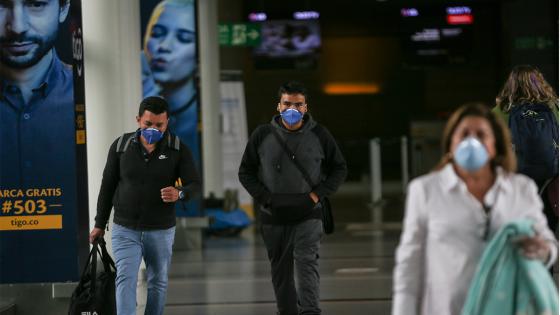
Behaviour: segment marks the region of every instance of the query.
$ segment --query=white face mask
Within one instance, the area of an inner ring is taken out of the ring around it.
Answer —
[[[453,157],[456,164],[463,169],[469,172],[474,172],[478,170],[484,166],[488,162],[489,156],[487,151],[483,144],[475,137],[469,136],[461,141],[453,153]]]

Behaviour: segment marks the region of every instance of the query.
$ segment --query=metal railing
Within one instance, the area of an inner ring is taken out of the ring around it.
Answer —
[[[381,138],[374,138],[369,141],[370,172],[370,186],[371,202],[373,206],[382,202],[383,193],[382,174],[382,170],[381,163],[382,159]],[[402,192],[406,194],[406,191],[410,176],[409,171],[409,156],[408,139],[406,136],[402,136],[396,140],[400,142],[400,156],[401,178],[401,184]]]

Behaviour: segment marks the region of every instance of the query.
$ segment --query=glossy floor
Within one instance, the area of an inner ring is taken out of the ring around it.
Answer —
[[[237,237],[209,237],[204,240],[204,249],[174,252],[170,275],[169,288],[165,314],[227,315],[256,315],[277,314],[270,274],[270,268],[263,242],[256,228],[252,226]],[[324,237],[320,250],[321,306],[324,315],[363,314],[390,314],[391,288],[391,277],[394,261],[393,257],[400,231],[397,226],[387,225],[383,232],[373,230],[371,223],[374,214],[367,206],[364,198],[354,195],[346,199],[344,195],[340,195],[332,201],[338,223],[336,234]],[[395,213],[402,213],[401,204],[392,204],[393,212],[389,217],[395,217]],[[145,294],[145,285],[139,288],[139,294]],[[141,304],[138,314],[143,314]],[[385,213],[390,207],[384,207]]]
[[[166,310],[165,314],[241,314],[247,315],[256,314],[275,314],[274,296],[270,279],[270,267],[260,235],[254,233],[254,229],[249,229],[236,238],[210,238],[205,241],[205,248],[200,251],[175,252],[171,269]],[[393,264],[393,255],[398,239],[398,232],[386,232],[381,234],[359,229],[349,230],[345,229],[323,239],[320,255],[321,295],[323,314],[389,314],[391,293],[391,275]]]

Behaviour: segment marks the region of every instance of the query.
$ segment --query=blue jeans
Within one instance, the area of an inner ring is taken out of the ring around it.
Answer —
[[[112,235],[112,245],[117,269],[116,286],[117,315],[136,315],[136,298],[137,280],[140,264],[143,256],[147,270],[147,284],[148,288],[145,315],[159,315],[163,314],[166,297],[168,278],[168,270],[170,265],[175,232],[175,226],[169,229],[161,230],[138,231],[114,224]]]

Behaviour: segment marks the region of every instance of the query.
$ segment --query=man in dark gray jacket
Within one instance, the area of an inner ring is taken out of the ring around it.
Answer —
[[[338,187],[345,179],[347,171],[346,163],[334,139],[327,129],[315,122],[308,113],[306,88],[296,82],[288,82],[279,89],[278,115],[274,116],[270,124],[261,125],[253,132],[246,147],[239,171],[239,180],[250,194],[261,204],[260,213],[262,225],[261,230],[271,264],[272,279],[279,315],[320,314],[319,301],[319,285],[318,252],[323,231],[321,217],[321,199],[335,192]],[[297,160],[308,175],[314,185],[310,185],[292,159]],[[294,260],[298,284],[298,292],[296,288],[294,278]],[[284,149],[285,144],[291,155]]]

